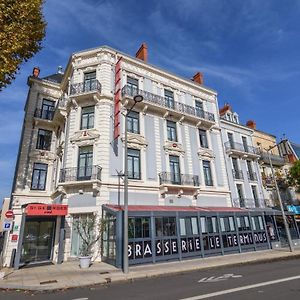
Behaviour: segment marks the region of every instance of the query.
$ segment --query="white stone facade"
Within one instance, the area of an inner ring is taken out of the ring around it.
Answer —
[[[25,115],[12,201],[12,206],[15,213],[15,225],[19,225],[11,234],[22,235],[21,229],[24,224],[24,213],[26,205],[30,203],[59,203],[68,205],[68,214],[66,218],[64,250],[64,260],[71,258],[76,251],[72,250],[72,222],[74,215],[93,213],[101,214],[101,205],[106,204],[123,204],[123,180],[120,187],[117,172],[122,172],[124,168],[124,127],[125,117],[121,116],[121,135],[118,142],[118,157],[114,153],[112,145],[113,137],[113,128],[115,65],[119,57],[122,57],[122,68],[121,86],[125,86],[129,77],[137,80],[139,89],[145,92],[143,101],[134,108],[139,114],[139,133],[128,133],[128,148],[139,151],[140,179],[129,179],[129,205],[165,205],[212,206],[227,207],[232,205],[227,176],[216,92],[190,80],[182,78],[107,47],[102,47],[77,53],[70,58],[62,82],[55,83],[49,80],[29,77],[29,93],[25,108]],[[77,181],[80,150],[83,146],[92,151],[92,177]],[[34,162],[48,165],[44,190],[32,189],[33,171]],[[171,173],[169,157],[178,157],[180,171],[180,182],[175,183],[169,180],[159,180],[162,173],[167,174]],[[164,98],[164,89],[173,92],[174,100],[179,103],[174,109],[153,103],[149,93]],[[39,128],[52,131],[50,151],[37,149],[37,137]],[[88,90],[76,90],[72,92],[72,88],[80,86],[85,80],[85,73],[96,72],[96,79],[102,85]],[[42,107],[43,99],[53,100],[55,104],[55,112],[52,120],[46,120],[37,114]],[[94,106],[93,128],[81,129],[83,108]],[[51,260],[55,263],[58,259],[60,217],[57,216]],[[10,234],[6,254],[5,265],[10,264],[12,250],[22,247],[20,241],[12,242]],[[167,120],[176,123],[177,141],[168,141],[167,128]],[[195,101],[201,102],[205,111],[214,115],[214,119],[201,113],[199,117],[195,112]],[[131,96],[124,93],[122,99],[122,111],[133,103]],[[201,146],[198,129],[206,131],[207,143],[205,147]],[[210,166],[211,178],[204,177],[204,166]]]

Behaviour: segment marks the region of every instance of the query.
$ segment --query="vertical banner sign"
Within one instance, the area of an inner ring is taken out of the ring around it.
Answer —
[[[120,111],[121,91],[121,63],[122,57],[120,57],[116,64],[115,69],[115,84],[114,105],[114,116],[113,137],[113,146],[115,155],[118,156],[118,139],[120,135]]]

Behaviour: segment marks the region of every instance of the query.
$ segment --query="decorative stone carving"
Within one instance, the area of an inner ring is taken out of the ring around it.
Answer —
[[[75,132],[75,133],[70,139],[70,141],[73,145],[77,144],[79,146],[85,146],[92,145],[95,141],[99,139],[100,135],[97,129],[88,129],[86,130],[82,130]]]
[[[198,152],[197,153],[199,158],[203,160],[213,160],[215,158],[214,154],[212,150],[207,148],[199,148]]]
[[[35,160],[39,160],[37,161],[48,163],[50,161],[54,161],[56,158],[56,154],[53,152],[45,150],[40,150],[36,149],[32,151],[31,151],[29,155],[29,157],[34,159]]]
[[[146,141],[145,137],[144,137],[139,134],[132,133],[128,133],[127,139],[128,147],[128,148],[139,149],[137,150],[145,149],[148,145],[147,141]],[[123,136],[122,140],[123,144],[125,142],[125,138]]]
[[[63,154],[64,145],[64,141],[62,141],[58,146],[56,150],[56,153],[59,158],[62,158]]]
[[[184,155],[185,151],[183,148],[182,144],[178,143],[179,142],[170,141],[166,141],[164,147],[165,152],[169,154],[178,156],[179,155]]]

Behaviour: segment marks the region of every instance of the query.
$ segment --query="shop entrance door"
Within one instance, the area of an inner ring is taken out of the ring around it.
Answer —
[[[55,219],[30,219],[25,222],[24,234],[22,246],[21,256],[20,263],[23,264],[45,262],[52,260],[52,254],[54,241],[55,223]]]

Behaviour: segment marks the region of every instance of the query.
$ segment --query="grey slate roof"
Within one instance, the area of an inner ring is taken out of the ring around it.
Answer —
[[[45,80],[55,83],[56,83],[60,84],[62,80],[64,74],[60,73],[56,73],[51,75],[50,75],[43,78],[41,79]]]

